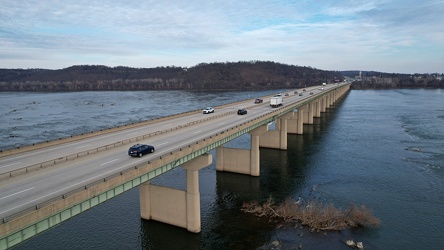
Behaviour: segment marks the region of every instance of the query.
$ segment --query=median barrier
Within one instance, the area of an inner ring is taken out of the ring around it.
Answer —
[[[88,151],[82,151],[84,152],[77,153],[77,158],[84,157],[82,156],[87,156],[88,155]]]
[[[40,164],[41,168],[44,168],[49,167],[53,165],[54,165],[54,160],[49,160],[51,161],[47,161]]]
[[[25,167],[26,171],[25,173],[27,173],[31,171],[35,171],[40,169],[42,168],[40,164],[35,164],[37,165],[30,166],[26,168]]]
[[[56,163],[66,162],[67,161],[66,157],[61,157],[63,158],[58,158],[54,160],[54,165],[58,164]]]
[[[97,152],[99,152],[106,151],[107,147],[106,146],[102,146],[102,147],[97,148]]]
[[[156,118],[150,120],[142,121],[138,123],[127,124],[111,128],[101,129],[97,131],[86,132],[79,135],[70,135],[69,137],[61,138],[56,139],[52,141],[47,141],[38,143],[34,143],[31,145],[27,145],[19,147],[4,150],[0,150],[0,157],[5,156],[18,154],[24,152],[47,147],[54,146],[68,142],[76,141],[92,137],[126,129],[131,128],[143,126],[153,123],[161,121],[185,116],[191,113],[200,113],[202,110],[194,110],[186,112],[169,116]]]
[[[77,158],[78,158],[78,154],[71,154],[73,155],[66,156],[66,160],[68,161],[73,160]]]
[[[95,149],[82,152],[72,155],[73,159],[104,151],[108,149],[108,147],[113,148],[120,145],[121,146],[147,138],[169,131],[168,130],[157,131],[130,139],[97,148]],[[190,122],[184,125],[186,127],[213,119],[231,114],[236,113],[236,111],[229,111],[217,115],[200,119],[196,121]],[[139,124],[144,123],[143,125],[145,125],[162,119],[166,120],[171,117],[179,117],[192,113],[201,112],[197,110],[170,116],[158,118],[152,120],[140,122],[135,125],[143,126]],[[67,161],[69,156],[65,158],[60,158],[53,160],[41,163],[40,166],[42,168],[52,166],[58,163]],[[311,98],[304,99],[303,103],[298,105],[300,106],[319,98],[318,94],[314,94]],[[0,179],[14,176],[13,172],[15,171],[19,172],[21,169],[17,169],[8,174],[8,172],[2,173],[0,175]],[[265,115],[272,113],[276,113],[285,108],[289,108],[293,109],[295,105],[290,105],[289,107],[285,106],[275,109],[270,112]],[[25,173],[29,172],[30,168],[25,166],[23,169],[26,169]],[[217,107],[223,107],[231,105],[231,104],[225,104]],[[58,142],[62,141],[66,139],[59,138],[59,140],[53,142]],[[252,105],[247,108],[253,107],[258,105]],[[177,126],[176,129],[181,128],[181,126]],[[170,130],[171,131],[175,130],[172,127]],[[129,127],[135,124],[132,124],[127,126]],[[0,155],[5,152],[1,151]],[[328,92],[327,90],[322,93]],[[75,138],[72,135],[71,138]],[[34,146],[38,146],[36,143]],[[127,125],[121,126],[126,127]],[[50,144],[51,142],[46,142]],[[99,132],[103,132],[102,130]],[[110,131],[106,132],[109,133]],[[84,136],[84,134],[81,135]]]
[[[168,154],[163,155],[153,162],[149,161],[141,163],[135,166],[126,169],[119,172],[105,177],[81,187],[65,193],[42,203],[34,204],[36,205],[30,204],[31,207],[9,216],[1,219],[3,224],[15,219],[18,219],[17,226],[24,221],[33,221],[40,217],[44,217],[48,216],[56,211],[61,211],[67,207],[80,205],[85,200],[105,192],[111,188],[120,185],[126,181],[133,179],[134,177],[155,170],[155,176],[159,175],[156,170],[162,168],[166,167],[165,163],[174,162],[173,167],[177,167],[178,160],[184,155],[190,154],[194,151],[198,150],[206,145],[217,142],[224,133],[234,133],[245,128],[245,124],[252,123],[249,121],[240,126],[236,126],[221,132],[198,141],[193,146],[191,145],[184,149],[180,148]],[[268,116],[273,113],[278,112],[275,110],[265,115]],[[130,144],[131,140],[121,142],[122,146],[125,142]],[[42,210],[36,214],[31,213],[36,210]],[[124,191],[118,192],[116,190],[116,194],[119,194]],[[84,154],[89,154],[87,150]],[[201,147],[200,143],[201,141],[203,145]],[[79,153],[76,155],[80,155],[83,153]],[[42,168],[45,164],[41,164]],[[24,218],[19,219],[17,218],[22,217]]]

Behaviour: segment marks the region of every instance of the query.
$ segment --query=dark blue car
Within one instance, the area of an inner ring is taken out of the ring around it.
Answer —
[[[136,156],[141,157],[146,154],[151,153],[153,153],[155,150],[154,146],[150,145],[142,144],[136,144],[131,147],[130,147],[128,151],[128,155],[132,156]]]

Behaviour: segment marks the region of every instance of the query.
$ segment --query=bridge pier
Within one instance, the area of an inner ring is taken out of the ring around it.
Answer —
[[[320,117],[321,115],[320,116],[321,110],[321,100],[318,99],[314,102],[315,104],[314,117]]]
[[[259,150],[261,138],[261,134],[267,133],[273,131],[268,131],[268,125],[263,125],[247,133],[251,134],[251,144],[250,149],[227,148],[222,145],[216,148],[216,171],[224,171],[236,173],[245,174],[253,176],[260,176],[260,150]]]
[[[193,233],[199,233],[201,230],[200,205],[199,180],[198,175],[198,170],[208,166],[212,163],[212,154],[206,154],[195,158],[183,164],[182,166],[186,171],[186,180],[187,186],[186,191],[153,185],[148,181],[139,185],[140,207],[140,211],[142,219],[159,221],[168,224],[184,228]]]
[[[303,107],[299,107],[296,112],[291,112],[292,116],[290,118],[289,116],[288,125],[288,131],[286,131],[290,134],[303,134],[303,128],[304,120],[304,116],[306,116],[305,118],[308,122],[308,115],[305,115],[305,113],[308,113],[306,109],[308,109],[306,107],[302,106]]]
[[[283,150],[287,150],[287,143],[288,123],[288,119],[292,117],[293,113],[292,112],[284,115],[280,117],[276,118],[276,123],[275,130],[265,132],[260,134],[260,147],[271,148]]]
[[[302,109],[304,111],[303,114],[303,124],[313,124],[314,111],[314,107],[315,103],[309,103],[299,108]]]
[[[326,112],[327,102],[327,100],[325,96],[323,96],[320,100],[321,104],[320,108],[320,112],[324,112],[322,113]]]

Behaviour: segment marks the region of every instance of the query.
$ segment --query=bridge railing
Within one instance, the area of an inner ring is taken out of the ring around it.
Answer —
[[[150,164],[157,160],[165,158],[185,149],[186,148],[191,147],[191,144],[170,152],[149,160],[140,163],[102,178],[98,178],[98,179],[85,185],[79,187],[40,203],[33,204],[17,213],[1,218],[0,223],[7,223],[17,218],[44,207],[52,204],[63,199],[67,199],[83,191],[94,187],[106,182],[110,182],[119,176],[123,175],[128,172],[145,166]],[[243,126],[251,123],[254,124],[258,119],[262,119],[265,117],[278,116],[295,108],[303,105],[320,97],[315,95],[301,102],[297,102],[289,107],[285,106],[275,109],[263,115],[259,116],[247,121],[209,136],[203,139],[193,142],[193,144],[205,143],[208,140],[212,139],[212,137],[218,136],[226,132],[230,132],[230,130],[235,130]],[[203,119],[185,124],[182,126],[187,126],[219,117],[234,113],[237,111],[229,111],[217,116],[213,116]],[[144,136],[149,136],[163,131],[158,131],[146,135],[137,137],[133,139],[147,138]],[[122,143],[122,145],[132,142],[132,139],[128,140],[116,143],[114,144]],[[100,148],[106,148],[106,145]],[[167,129],[162,132],[165,133]]]
[[[220,114],[211,116],[184,124],[175,127],[153,132],[143,135],[110,144],[102,146],[92,149],[79,152],[65,156],[53,159],[43,162],[24,167],[1,173],[0,174],[0,180],[13,177],[24,174],[41,169],[53,166],[59,163],[65,162],[86,156],[90,155],[110,149],[136,142],[161,134],[165,133],[182,128],[187,127],[203,122],[207,121],[227,115],[235,113],[235,111],[231,111]]]
[[[96,148],[84,151],[53,159],[43,162],[20,168],[13,170],[0,173],[0,180],[24,174],[41,169],[53,166],[59,163],[65,162],[93,154],[117,147],[140,141],[150,137],[168,132],[193,125],[213,119],[223,116],[235,113],[237,111],[229,111],[231,112],[226,112],[219,115],[211,116],[181,125],[171,128],[160,131],[158,131],[143,135],[106,145]],[[169,118],[179,116],[186,114],[197,112],[198,111],[190,111],[175,115],[158,118],[159,119]],[[228,106],[239,101],[235,101],[233,102],[224,104],[220,107]],[[251,105],[246,108],[248,109],[255,106],[257,105]],[[152,122],[156,120],[151,120],[148,122]],[[309,97],[310,101],[313,99]],[[138,125],[140,126],[140,122]]]
[[[176,153],[182,151],[187,147],[191,147],[191,144],[186,146],[162,155],[148,161],[144,161],[140,163],[104,177],[96,180],[87,184],[74,189],[60,195],[58,195],[43,202],[32,204],[28,207],[18,212],[0,219],[0,223],[6,223],[24,215],[52,204],[63,199],[67,199],[86,189],[92,188],[104,182],[113,181],[113,179],[135,169],[137,169],[152,163],[158,159],[163,159]],[[269,114],[265,114],[243,123],[232,127],[228,129],[224,130],[192,143],[193,144],[198,144],[203,143],[212,138],[239,127],[246,124],[251,123],[258,119],[260,119]],[[236,111],[232,111],[217,115],[219,117],[234,113]],[[213,116],[200,120],[203,121],[213,119],[217,116]],[[196,121],[185,124],[184,126],[189,126],[196,123]],[[269,113],[277,111],[275,110]]]
[[[137,127],[141,126],[162,120],[172,119],[190,114],[203,112],[200,108],[196,110],[188,111],[177,114],[173,114],[148,120],[141,121],[129,124],[120,125],[115,127],[107,128],[96,131],[87,132],[76,135],[71,135],[67,137],[61,138],[56,139],[51,141],[45,141],[31,144],[25,146],[6,149],[0,149],[0,156],[4,156],[17,154],[25,151],[53,146],[61,144],[70,141],[74,141],[99,135],[114,132],[120,130],[127,129],[133,127]],[[231,105],[235,103],[247,100],[233,100],[235,101],[224,103],[217,107],[223,107]]]

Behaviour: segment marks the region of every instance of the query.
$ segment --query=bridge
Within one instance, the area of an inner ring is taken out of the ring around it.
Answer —
[[[318,117],[349,90],[350,84],[340,83],[295,90],[282,97],[285,105],[273,109],[269,104],[270,96],[263,97],[264,102],[256,105],[252,99],[216,107],[213,114],[204,114],[200,111],[193,111],[138,123],[37,144],[0,152],[0,249],[6,249],[22,242],[120,194],[135,187],[139,188],[141,219],[154,220],[184,228],[191,232],[199,233],[201,229],[198,171],[212,164],[213,157],[209,152],[215,149],[216,170],[256,176],[260,174],[260,147],[287,150],[287,134],[303,134],[303,124],[313,124],[313,118]],[[181,167],[186,170],[186,191],[151,184],[150,180],[177,167]],[[150,144],[156,146],[156,151],[141,158],[132,158],[127,155],[128,147],[137,143]],[[225,148],[224,144],[246,133],[250,134],[250,149]],[[246,108],[249,112],[245,115],[236,115],[239,108]],[[271,123],[276,123],[274,131],[269,129]]]

